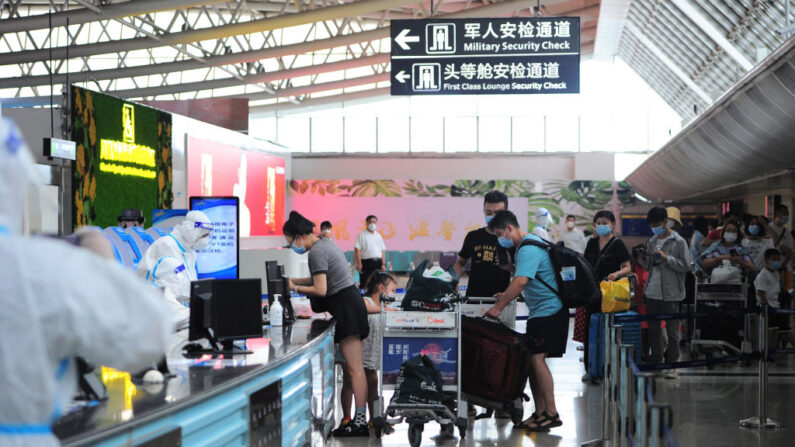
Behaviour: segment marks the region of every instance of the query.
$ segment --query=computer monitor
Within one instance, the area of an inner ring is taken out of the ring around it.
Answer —
[[[249,351],[233,351],[233,340],[263,337],[261,313],[261,286],[259,279],[208,279],[191,282],[191,310],[188,339],[193,340],[204,338],[209,340],[213,348],[209,353],[244,353]],[[218,342],[222,343],[222,348],[218,348]]]
[[[296,320],[294,311],[291,302],[291,297],[289,289],[289,278],[285,275],[284,266],[277,263],[277,261],[265,261],[266,280],[268,291],[268,298],[269,306],[273,304],[273,298],[276,294],[280,295],[280,302],[283,308],[283,322],[286,324],[292,324]]]

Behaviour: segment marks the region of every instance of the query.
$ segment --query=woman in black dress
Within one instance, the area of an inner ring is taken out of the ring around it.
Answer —
[[[631,275],[630,255],[623,241],[614,235],[615,225],[615,216],[610,210],[601,210],[594,215],[593,222],[595,234],[587,243],[584,255],[585,259],[590,263],[594,271],[596,282],[607,280],[613,281]],[[588,372],[588,356],[589,352],[588,339],[591,315],[601,311],[601,303],[597,302],[586,307],[585,330],[585,357],[584,362],[586,373],[582,380],[591,380]]]

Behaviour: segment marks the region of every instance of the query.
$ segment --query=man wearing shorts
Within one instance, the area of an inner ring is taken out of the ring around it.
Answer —
[[[556,293],[550,287],[557,290],[557,284],[552,263],[546,249],[532,245],[528,245],[518,249],[516,256],[516,270],[515,275],[507,289],[503,292],[496,295],[498,303],[486,313],[492,317],[497,318],[505,307],[523,291],[529,312],[526,328],[526,333],[531,349],[531,364],[529,380],[536,409],[532,416],[521,423],[518,427],[532,431],[546,431],[562,425],[555,403],[553,378],[546,362],[547,357],[561,357],[565,352],[567,339],[569,316],[568,309],[563,306]],[[498,212],[488,225],[489,230],[496,234],[500,245],[508,249],[519,247],[524,240],[542,241],[538,236],[524,232],[519,227],[518,220],[512,212],[506,210]]]

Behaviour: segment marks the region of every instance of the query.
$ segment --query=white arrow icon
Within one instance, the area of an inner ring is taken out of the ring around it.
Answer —
[[[410,50],[410,46],[406,44],[408,43],[417,42],[421,41],[419,36],[409,36],[410,29],[403,29],[398,35],[395,39],[395,42],[404,50]]]
[[[401,70],[396,74],[395,78],[401,83],[405,83],[406,80],[411,78],[412,77],[404,72],[406,71]]]

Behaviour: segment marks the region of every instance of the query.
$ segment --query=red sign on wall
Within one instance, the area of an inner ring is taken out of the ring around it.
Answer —
[[[285,160],[280,157],[242,149],[238,147],[191,137],[188,140],[188,196],[235,196],[240,198],[240,237],[281,235],[285,216]]]

